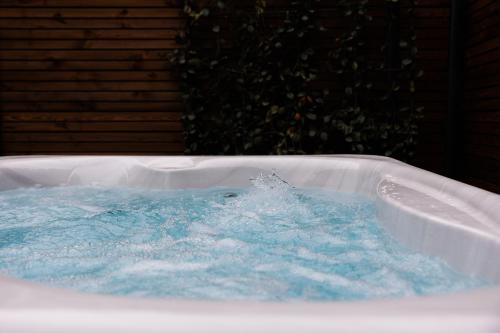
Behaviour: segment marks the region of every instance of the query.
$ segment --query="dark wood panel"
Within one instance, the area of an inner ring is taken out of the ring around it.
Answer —
[[[117,132],[115,131],[124,132],[167,131],[182,131],[182,126],[178,121],[168,122],[161,122],[157,121],[147,122],[119,122],[115,121],[105,122],[71,122],[67,121],[49,122],[10,122],[4,121],[2,124],[2,130],[6,132],[43,132],[41,131],[54,132],[79,131],[86,132],[98,131]]]
[[[122,8],[125,7],[157,7],[161,8],[170,7],[178,7],[181,3],[177,0],[122,0],[118,1],[110,0],[2,0],[0,3],[0,7],[40,7],[44,8],[49,7],[112,7]]]
[[[182,132],[124,132],[71,132],[8,132],[3,134],[3,138],[4,142],[81,142],[120,142],[124,143],[129,142],[183,142],[183,137]]]
[[[55,100],[60,101],[131,101],[142,101],[146,102],[153,101],[181,101],[180,93],[176,92],[152,92],[148,91],[128,92],[55,92],[51,91],[43,92],[5,92],[0,91],[0,98],[7,102],[14,101],[35,101],[42,102],[46,101],[50,102]]]
[[[1,119],[5,122],[54,122],[67,121],[71,122],[88,121],[100,122],[109,121],[128,121],[132,122],[143,121],[164,121],[179,122],[181,119],[181,113],[177,112],[149,112],[145,111],[131,112],[22,112],[16,111],[18,112],[4,112]]]
[[[0,60],[43,60],[54,61],[56,60],[65,61],[69,59],[73,61],[78,60],[103,60],[114,61],[127,60],[131,61],[150,60],[165,60],[169,54],[164,50],[92,50],[10,50],[0,50]]]
[[[11,151],[47,153],[72,152],[106,152],[110,151],[127,153],[131,151],[158,152],[163,152],[167,153],[174,152],[178,152],[183,150],[183,143],[179,142],[150,142],[146,143],[140,142],[127,142],[126,145],[121,142],[100,142],[96,143],[90,142],[31,142],[27,143],[23,142],[6,142],[4,148],[7,152]]]
[[[101,71],[98,70],[94,71],[4,71],[0,73],[0,79],[3,81],[77,81],[92,81],[96,82],[101,81],[170,81],[175,80],[175,76],[169,71]]]
[[[489,1],[483,0],[475,1],[469,0],[469,7],[473,11],[469,18],[470,28],[467,38],[467,51],[465,79],[465,132],[464,136],[465,148],[463,180],[472,185],[482,187],[500,194],[500,64],[500,31],[498,5],[498,1]]]
[[[466,122],[465,126],[465,131],[472,133],[484,135],[490,135],[497,136],[500,132],[500,123],[494,122],[468,121],[470,122]],[[500,152],[496,152],[499,153],[500,156]]]
[[[500,48],[500,35],[499,37],[495,37],[476,44],[468,50],[467,55],[467,57],[472,58],[473,58],[484,53],[485,53],[496,50],[496,49]],[[500,20],[498,23],[500,24]]]
[[[499,106],[499,110],[491,111],[489,112],[487,111],[469,112],[466,114],[465,121],[468,122],[478,121],[483,122],[500,122],[500,104]]]
[[[172,28],[179,29],[183,27],[184,21],[180,19],[159,19],[155,18],[147,19],[118,18],[106,19],[91,19],[89,18],[83,19],[24,19],[0,19],[0,28],[5,29],[90,29],[88,28],[97,29],[161,29]]]
[[[472,102],[468,97],[468,92],[466,95],[467,106],[466,108],[468,112],[477,111],[497,110],[500,105],[500,95],[498,98],[492,99],[474,99]]]
[[[500,149],[500,134],[496,135],[489,134],[482,134],[472,133],[467,135],[467,133],[466,132],[465,138],[468,143],[472,146],[483,146],[481,145],[497,147],[497,149]]]
[[[465,83],[465,90],[473,94],[474,91],[488,88],[500,85],[500,83],[498,79],[498,74],[493,71],[490,74],[481,78],[481,77],[474,76],[476,77],[469,76],[467,81]]]
[[[498,7],[494,11],[484,10],[498,5],[498,2],[490,2],[485,6],[486,1],[471,2],[471,6],[482,6],[482,10],[475,13],[484,13],[478,15],[474,14],[471,19],[472,23],[471,36],[468,43],[466,81],[466,133],[464,137],[466,145],[465,149],[466,153],[464,160],[464,180],[472,185],[482,187],[500,194],[500,99],[499,95],[500,71],[500,38],[500,27],[498,23]]]
[[[2,42],[2,49],[7,50],[89,50],[107,50],[112,49],[125,50],[129,49],[134,50],[143,50],[152,49],[156,50],[165,49],[173,49],[177,47],[175,40],[135,40],[131,39],[127,40],[41,40],[6,40]]]
[[[467,98],[470,99],[477,100],[475,99],[486,100],[498,100],[500,97],[500,86],[495,86],[491,87],[489,86],[484,88],[476,89],[469,89]]]
[[[117,29],[99,30],[101,29],[81,29],[61,30],[39,29],[35,30],[23,29],[5,29],[0,31],[0,39],[7,40],[21,40],[25,39],[42,40],[83,40],[105,39],[124,40],[131,40],[143,39],[147,40],[154,39],[174,39],[177,34],[177,30],[173,29],[149,29],[145,30]]]
[[[0,109],[4,112],[63,112],[88,111],[111,112],[182,112],[184,108],[183,102],[157,102],[151,101],[147,103],[141,102],[107,102],[97,101],[81,102],[75,101],[63,102],[59,101],[41,102],[28,102],[24,101],[18,102],[4,102],[0,100]]]
[[[125,7],[157,7],[161,8],[168,7],[176,7],[180,6],[181,2],[177,0],[120,0],[119,2],[112,0],[4,0],[0,3],[0,7],[116,7],[120,8]],[[449,0],[419,0],[418,3],[420,8],[428,8],[432,9],[437,8],[449,8]],[[275,0],[269,3],[269,6],[280,7],[288,3],[284,0]],[[378,5],[384,5],[384,0],[374,0],[371,4]],[[325,1],[322,3],[322,7],[332,7],[331,3]]]
[[[66,151],[50,152],[18,151],[8,150],[4,150],[4,155],[9,156],[39,155],[53,155],[76,156],[86,156],[90,155],[95,156],[148,156],[183,155],[177,151],[160,151],[156,152],[140,151],[139,150],[135,151],[120,152],[112,151],[99,151],[101,152],[88,151],[80,152],[68,150]]]
[[[10,60],[0,61],[0,78],[8,73],[7,71],[13,71],[20,70],[24,72],[21,76],[27,75],[26,71],[102,71],[114,71],[119,70],[128,71],[132,70],[136,71],[141,70],[166,70],[171,66],[163,60],[148,60],[144,61],[140,60],[132,61],[83,61],[61,60],[47,60],[43,61],[21,60]],[[128,75],[135,75],[133,73],[128,73]]]
[[[489,63],[481,64],[474,66],[470,63],[466,63],[467,67],[466,73],[466,83],[472,79],[481,79],[487,77],[498,77],[500,72],[500,62]]]
[[[71,81],[66,82],[64,81],[27,81],[9,82],[7,81],[0,84],[0,91],[55,91],[178,91],[178,83],[170,81],[122,81],[124,82],[92,81],[85,82]]]
[[[481,13],[486,8],[491,6],[495,4],[496,0],[469,0],[468,5],[468,7],[472,14],[472,18],[477,16],[474,14]]]
[[[470,144],[466,144],[465,147],[465,153],[468,154],[474,154],[481,157],[491,158],[496,160],[500,160],[499,147],[495,146],[477,145]]]
[[[181,9],[164,7],[156,8],[79,8],[45,8],[5,8],[0,11],[0,18],[47,18],[61,20],[69,18],[149,18],[173,18],[178,19],[181,13]],[[108,4],[116,4],[116,1],[109,1]],[[123,4],[123,0],[118,3]]]
[[[469,66],[474,67],[482,66],[484,64],[488,64],[495,63],[498,56],[500,49],[494,46],[492,48],[491,45],[487,51],[481,52],[480,50],[476,51],[468,52],[466,54],[466,62]],[[496,38],[500,35],[500,31],[499,34],[494,36],[488,37],[490,39]],[[479,45],[481,45],[481,43],[471,46],[472,50]]]
[[[467,37],[471,40],[466,44],[473,44],[479,41],[484,41],[497,35],[498,33],[498,15],[492,15],[482,19],[474,21],[469,26],[468,36]]]

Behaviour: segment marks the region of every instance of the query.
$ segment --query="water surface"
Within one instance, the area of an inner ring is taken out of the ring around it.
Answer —
[[[19,189],[0,192],[0,273],[29,280],[90,293],[153,297],[223,300],[352,300],[450,293],[485,286],[484,282],[455,272],[443,261],[410,251],[391,239],[377,223],[373,202],[360,196],[343,194],[329,190],[293,188],[276,176],[261,176],[254,180],[251,188],[212,188],[200,190],[153,190],[88,186]]]

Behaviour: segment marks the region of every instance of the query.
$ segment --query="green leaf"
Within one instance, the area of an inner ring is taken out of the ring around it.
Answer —
[[[403,66],[407,66],[411,64],[412,63],[414,62],[410,59],[408,58],[402,60],[402,64]]]

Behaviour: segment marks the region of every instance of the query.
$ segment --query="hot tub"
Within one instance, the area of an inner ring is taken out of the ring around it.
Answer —
[[[0,159],[0,191],[23,187],[98,184],[109,186],[125,186],[147,188],[202,188],[216,186],[249,186],[249,178],[278,169],[281,176],[297,187],[317,187],[362,194],[375,200],[378,219],[387,232],[404,245],[425,254],[442,258],[455,270],[493,282],[497,286],[449,295],[382,300],[338,302],[225,302],[135,298],[84,294],[50,287],[5,276],[0,277],[0,332],[279,332],[500,332],[500,200],[500,196],[422,170],[389,158],[368,156],[241,157],[8,157]]]

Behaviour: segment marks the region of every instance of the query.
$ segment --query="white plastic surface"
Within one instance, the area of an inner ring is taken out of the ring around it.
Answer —
[[[0,332],[295,332],[500,332],[500,223],[500,196],[421,170],[388,158],[368,156],[336,156],[277,157],[12,157],[0,159],[0,190],[39,185],[50,186],[88,184],[123,185],[150,188],[175,188],[249,185],[249,178],[275,169],[294,186],[329,187],[340,191],[361,193],[375,199],[379,219],[388,232],[404,244],[424,253],[441,257],[459,271],[494,281],[496,287],[453,295],[370,301],[313,303],[303,302],[282,303],[214,302],[142,299],[82,294],[48,287],[7,277],[0,277]]]

